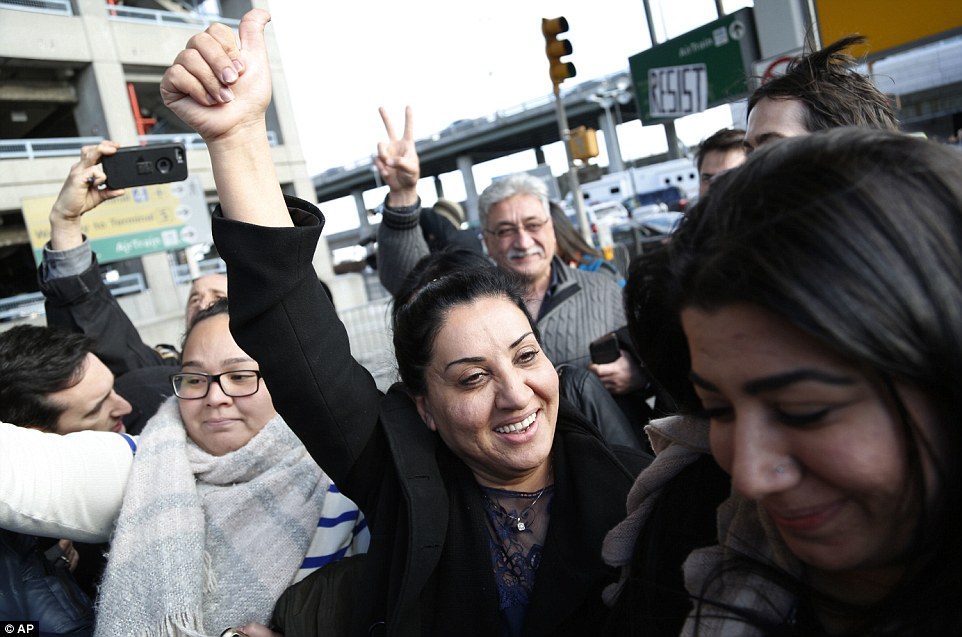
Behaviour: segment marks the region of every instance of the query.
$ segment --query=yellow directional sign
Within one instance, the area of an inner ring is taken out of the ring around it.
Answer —
[[[161,251],[182,249],[191,245],[211,241],[210,219],[202,185],[198,177],[189,177],[186,181],[140,187],[127,188],[124,196],[105,202],[83,216],[82,228],[101,264]],[[41,261],[43,247],[50,239],[49,213],[57,196],[22,199],[21,206],[31,246],[37,263]]]
[[[862,49],[853,48],[852,53],[857,56],[868,54],[875,56],[883,52],[927,39],[962,28],[962,2],[941,0],[914,0],[908,3],[903,0],[815,0],[819,30],[823,44],[828,44],[852,33],[859,33],[867,37],[869,46]]]

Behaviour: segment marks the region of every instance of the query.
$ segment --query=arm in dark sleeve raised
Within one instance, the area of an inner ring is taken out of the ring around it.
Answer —
[[[136,328],[102,280],[96,257],[91,255],[90,266],[79,274],[57,278],[48,277],[45,259],[39,270],[39,286],[45,298],[47,325],[62,327],[85,335],[97,341],[95,352],[116,377],[131,370],[177,362],[166,360],[154,349],[143,342]]]
[[[213,232],[218,251],[227,264],[231,332],[241,348],[258,361],[276,409],[342,491],[361,506],[364,495],[352,490],[352,472],[360,457],[370,457],[368,446],[375,433],[382,396],[370,374],[351,356],[348,335],[319,282],[312,261],[324,218],[315,206],[292,197],[285,198],[296,228],[265,227],[226,219],[215,213]]]
[[[382,284],[392,295],[396,295],[406,277],[421,258],[429,254],[429,248],[424,238],[419,223],[420,199],[413,207],[395,209],[385,206],[383,217],[377,233],[377,269],[379,278]]]

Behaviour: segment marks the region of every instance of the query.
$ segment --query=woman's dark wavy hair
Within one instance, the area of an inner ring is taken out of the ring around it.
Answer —
[[[889,99],[870,78],[855,71],[856,60],[844,51],[852,46],[865,43],[866,37],[854,34],[845,37],[821,49],[797,58],[790,63],[785,73],[766,82],[756,89],[749,98],[747,109],[749,113],[762,98],[779,100],[796,99],[805,105],[805,127],[810,132],[845,126],[860,126],[888,130],[898,130],[898,123],[894,109]]]
[[[602,258],[602,254],[593,246],[587,242],[566,215],[564,209],[552,200],[549,204],[549,209],[556,240],[556,247],[558,255],[567,263],[580,261],[580,256],[589,255],[597,259]]]
[[[468,304],[485,297],[504,298],[519,308],[525,315],[539,343],[540,334],[524,303],[523,285],[517,276],[501,270],[480,253],[464,250],[446,250],[423,257],[406,278],[395,299],[392,315],[393,339],[400,378],[411,393],[417,396],[427,394],[426,371],[433,355],[434,342],[450,311],[459,306]],[[477,320],[485,321],[480,315]]]
[[[673,401],[669,408],[674,412],[688,414],[700,411],[700,402],[689,378],[690,364],[686,340],[678,312],[678,301],[680,290],[670,275],[668,245],[659,245],[634,259],[630,264],[624,290],[624,303],[629,335],[652,380]]]
[[[961,463],[962,375],[962,154],[932,142],[887,131],[845,128],[782,141],[757,151],[742,168],[722,176],[702,204],[692,211],[670,244],[670,270],[680,290],[680,305],[710,310],[731,303],[750,303],[771,311],[878,378],[899,411],[908,442],[907,461],[913,480],[911,494],[922,507],[910,553],[911,567],[889,596],[871,608],[847,609],[860,619],[856,634],[962,634],[962,615],[958,608],[962,585]],[[935,440],[924,438],[894,387],[899,381],[919,389],[936,409]],[[927,501],[921,457],[930,454],[936,468],[937,494]]]

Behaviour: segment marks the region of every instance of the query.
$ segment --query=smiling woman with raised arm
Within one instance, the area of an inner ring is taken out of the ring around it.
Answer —
[[[683,635],[962,635],[960,573],[962,569],[962,481],[958,459],[962,453],[962,204],[962,156],[947,147],[891,132],[841,129],[776,143],[756,152],[743,167],[719,178],[670,243],[667,270],[691,359],[690,378],[701,404],[703,420],[649,424],[653,439],[672,440],[658,451],[677,458],[706,448],[731,479],[734,495],[717,509],[720,545],[693,552],[685,564],[686,584],[694,604]]]
[[[614,572],[600,560],[600,543],[606,529],[622,516],[630,477],[590,425],[558,398],[558,380],[514,281],[492,268],[478,273],[458,272],[429,281],[395,311],[395,345],[402,381],[383,396],[366,370],[351,357],[347,334],[319,283],[311,262],[325,218],[309,203],[281,196],[263,121],[270,90],[263,30],[270,16],[254,9],[240,22],[240,48],[229,29],[218,24],[191,41],[166,74],[161,87],[167,105],[204,137],[210,151],[224,218],[214,218],[215,242],[228,265],[232,332],[258,362],[279,410],[323,468],[364,511],[373,534],[360,589],[354,592],[351,634],[590,634],[606,613],[599,594]]]

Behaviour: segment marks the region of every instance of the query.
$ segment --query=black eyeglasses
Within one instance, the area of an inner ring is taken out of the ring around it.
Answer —
[[[253,395],[258,391],[261,375],[258,370],[233,370],[214,375],[203,373],[191,373],[185,372],[174,374],[170,376],[174,392],[178,398],[190,400],[203,398],[207,396],[212,382],[217,382],[224,394],[231,397],[241,397]]]

